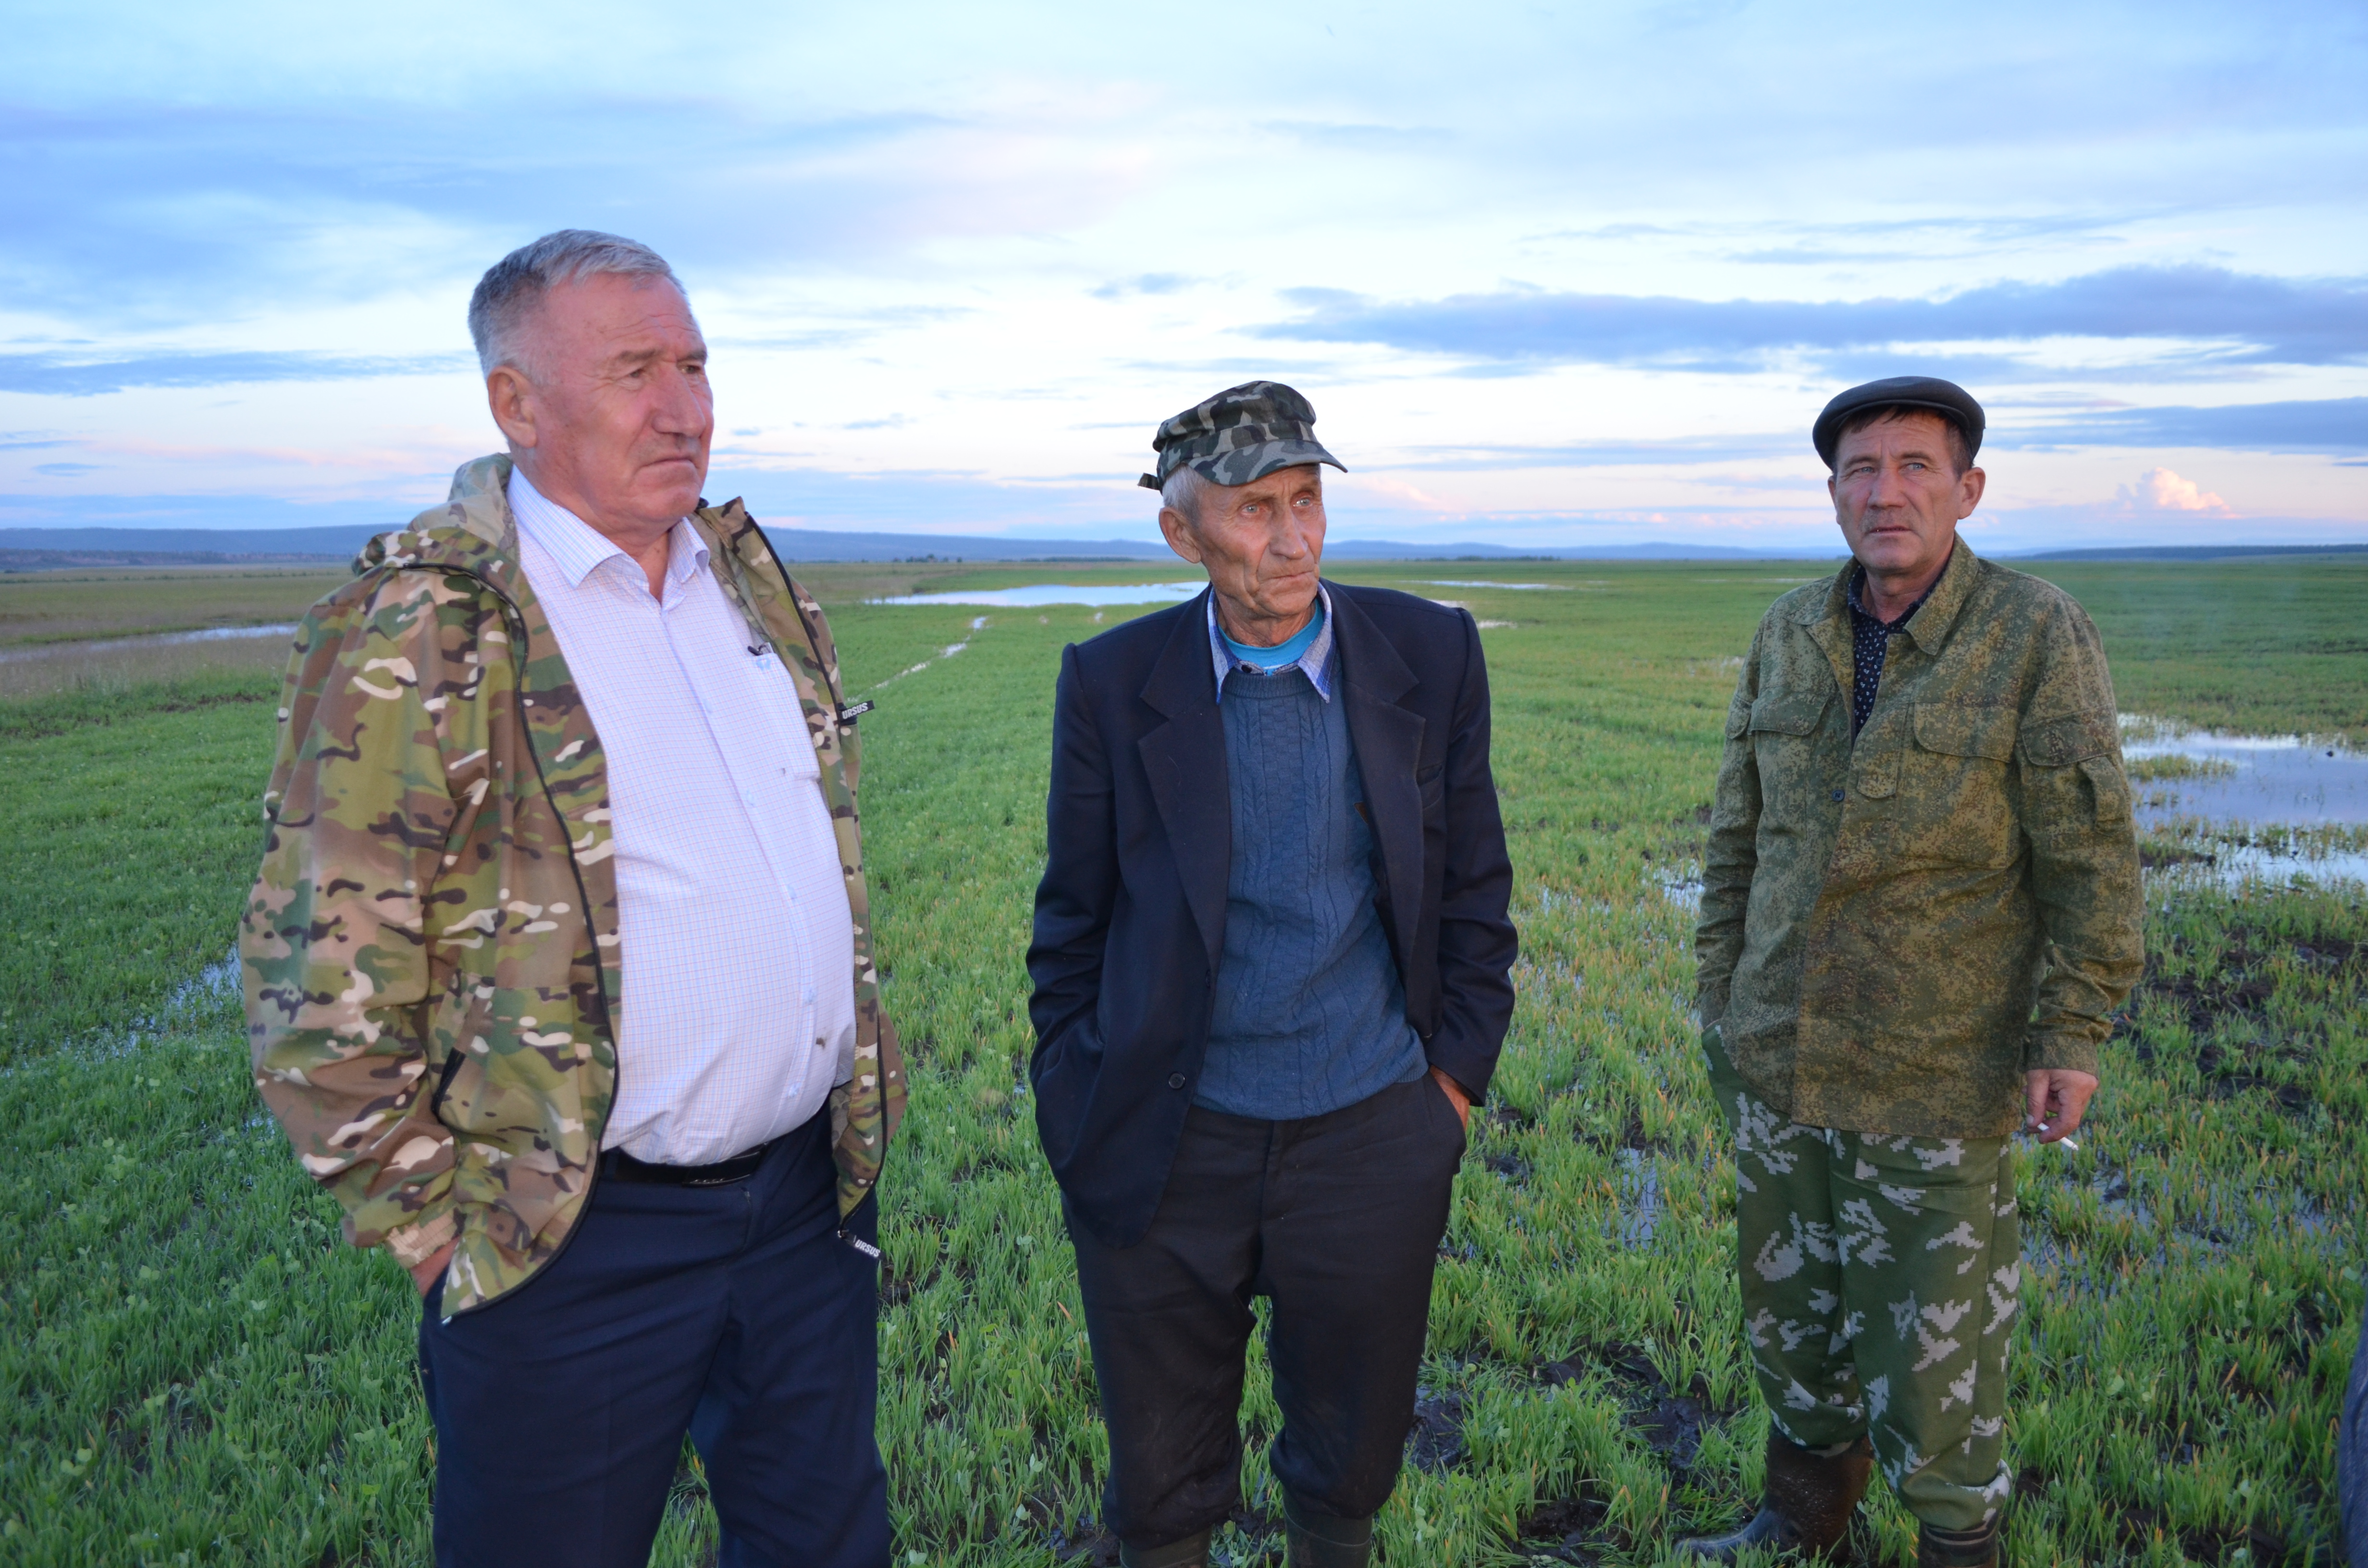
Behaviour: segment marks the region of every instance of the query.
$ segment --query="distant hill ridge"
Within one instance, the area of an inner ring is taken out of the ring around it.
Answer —
[[[381,528],[342,526],[247,529],[85,528],[0,529],[0,570],[42,570],[67,566],[296,563],[350,559]],[[843,532],[768,527],[766,532],[787,558],[818,562],[966,561],[1172,561],[1165,544],[1119,540],[1073,540],[974,536]],[[1333,559],[1709,559],[1798,558],[1801,553],[1653,541],[1632,545],[1556,550],[1523,550],[1483,543],[1414,545],[1393,541],[1339,540],[1326,549]]]
[[[0,528],[0,573],[107,566],[319,564],[350,560],[381,528],[349,526],[279,528]],[[767,532],[785,556],[795,561],[861,562],[928,560],[984,562],[1129,561],[1167,562],[1173,559],[1164,545],[1121,540],[1069,540],[974,536],[844,532],[769,527]],[[1334,560],[1512,561],[1526,560],[1823,560],[1834,552],[1814,550],[1771,550],[1663,541],[1555,549],[1524,549],[1484,543],[1421,544],[1346,539],[1332,541],[1326,553]],[[2368,552],[2365,541],[2294,546],[2238,543],[2078,549],[1999,553],[2009,558],[2039,561],[2121,560],[2193,560]]]

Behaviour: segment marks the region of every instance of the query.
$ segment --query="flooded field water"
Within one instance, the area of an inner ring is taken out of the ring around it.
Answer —
[[[252,626],[222,627],[120,638],[82,640],[0,649],[0,665],[36,664],[51,660],[84,658],[149,648],[170,648],[187,644],[260,638],[289,638],[296,631],[296,622]]]
[[[133,684],[227,671],[280,672],[288,663],[293,622],[256,627],[220,628],[154,635],[37,644],[0,649],[0,699],[36,697],[85,686]]]
[[[2140,821],[2159,824],[2190,817],[2250,827],[2275,824],[2368,824],[2368,756],[2333,739],[2305,736],[2249,736],[2184,728],[2135,715],[2123,715],[2123,750],[2138,796]]]
[[[2123,744],[2141,827],[2150,837],[2148,871],[2156,879],[2205,878],[2229,888],[2255,882],[2368,881],[2368,755],[2335,738],[2301,735],[2257,736],[2192,728],[2138,715],[2123,715]]]
[[[1110,606],[1180,602],[1201,592],[1206,585],[1204,581],[1116,585],[1040,585],[905,595],[871,599],[869,603],[889,606],[978,606],[1010,608],[1037,608],[1057,605]]]

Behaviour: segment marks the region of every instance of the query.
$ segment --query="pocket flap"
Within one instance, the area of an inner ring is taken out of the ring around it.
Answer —
[[[1795,693],[1771,693],[1761,697],[1753,704],[1750,711],[1749,729],[1804,736],[1816,728],[1830,700],[1830,693],[1812,698]]]
[[[1980,757],[2004,762],[2011,756],[2016,740],[2016,713],[2009,708],[1918,704],[1914,712],[1914,732],[1918,745],[1926,751],[1946,756]]]
[[[2026,724],[2021,734],[2021,748],[2026,762],[2038,766],[2063,767],[2111,752],[2114,740],[2114,725],[2111,717],[2074,715]]]

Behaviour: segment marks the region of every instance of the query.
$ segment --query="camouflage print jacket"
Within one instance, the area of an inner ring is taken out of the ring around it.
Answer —
[[[264,807],[270,828],[240,939],[256,1080],[309,1172],[341,1201],[355,1244],[383,1244],[408,1267],[458,1239],[442,1301],[447,1315],[490,1302],[529,1278],[563,1248],[587,1196],[617,1084],[615,1034],[620,972],[614,844],[602,744],[519,562],[504,456],[461,467],[448,504],[370,543],[353,581],[322,599],[301,624],[284,691],[279,745]],[[795,679],[838,839],[855,934],[856,1075],[830,1096],[842,1214],[871,1191],[905,1096],[900,1054],[878,994],[857,814],[858,739],[842,709],[837,657],[824,618],[737,502],[694,515],[725,590],[771,641]]]
[[[1700,1009],[1743,1076],[1772,1106],[1802,1122],[1856,1131],[1947,1137],[2001,1137],[2018,1123],[2022,1074],[2039,1066],[2097,1072],[2099,1044],[2142,966],[2142,904],[2130,792],[2121,759],[2114,699],[2098,632],[2076,602],[2051,584],[1979,560],[1962,540],[1930,597],[1891,644],[1877,699],[1854,745],[1851,738],[1852,630],[1846,603],[1850,572],[1780,597],[1760,623],[1726,720],[1697,936]]]

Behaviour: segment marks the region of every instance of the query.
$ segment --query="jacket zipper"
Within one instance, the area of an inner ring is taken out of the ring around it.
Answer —
[[[540,756],[533,744],[530,720],[527,712],[527,679],[528,638],[522,613],[508,595],[481,574],[465,568],[438,568],[472,577],[496,597],[504,608],[506,629],[513,635],[514,687],[523,746],[534,766],[538,786],[565,831],[566,817],[552,794]],[[621,1052],[616,1049],[612,1003],[608,994],[597,932],[592,924],[592,907],[575,853],[572,834],[566,835],[570,870],[578,891],[578,903],[592,947],[593,971],[599,1002],[601,1032],[609,1038],[613,1060],[611,1105],[615,1104],[616,1086],[621,1084]],[[602,1129],[591,1130],[592,1150],[576,1222],[570,1225],[553,1253],[511,1290],[518,1290],[554,1265],[573,1243],[598,1181]],[[484,1300],[473,1306],[442,1313],[445,1322],[494,1303]]]

